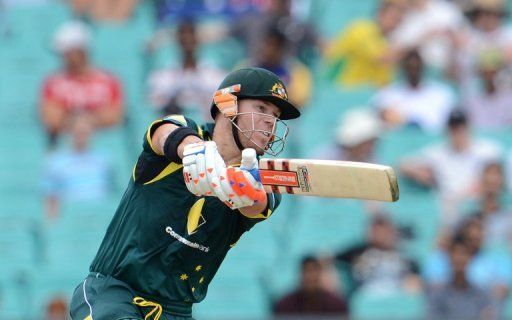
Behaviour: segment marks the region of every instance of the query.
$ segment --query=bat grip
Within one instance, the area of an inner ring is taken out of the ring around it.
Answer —
[[[261,181],[259,173],[258,161],[255,150],[251,148],[247,148],[242,151],[242,159],[240,169],[246,170],[246,171],[250,172],[253,177],[254,177],[256,181],[260,182]]]
[[[241,169],[247,170],[249,171],[253,169],[258,169],[258,166],[256,154],[255,150],[251,148],[247,148],[242,151]]]

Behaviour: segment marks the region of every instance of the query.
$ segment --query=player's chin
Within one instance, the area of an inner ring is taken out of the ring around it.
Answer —
[[[258,156],[261,156],[265,154],[265,150],[262,149],[258,147],[256,149],[255,147],[256,153]]]
[[[252,141],[248,141],[246,148],[251,148],[255,149],[256,152],[258,156],[260,156],[264,154],[266,149],[264,149],[258,145],[254,142]],[[264,141],[263,143],[259,144],[263,146],[267,144]],[[259,140],[258,143],[260,143]]]

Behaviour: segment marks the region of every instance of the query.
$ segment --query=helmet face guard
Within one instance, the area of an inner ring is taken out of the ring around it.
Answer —
[[[285,122],[271,115],[257,112],[246,112],[242,113],[238,113],[233,117],[229,118],[234,128],[235,128],[251,142],[259,148],[261,152],[272,156],[276,156],[284,150],[285,143],[289,132],[289,128]],[[271,131],[256,128],[256,117],[268,118],[267,122],[271,122],[273,123]],[[237,120],[243,117],[251,117],[251,128],[247,129],[244,129],[239,126]],[[254,135],[258,133],[265,136],[266,136],[267,140],[264,145],[254,140]]]

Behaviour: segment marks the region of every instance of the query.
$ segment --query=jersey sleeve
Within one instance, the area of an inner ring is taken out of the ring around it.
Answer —
[[[172,162],[164,156],[156,153],[151,141],[154,133],[158,127],[164,124],[169,123],[182,127],[188,127],[196,131],[200,137],[203,137],[203,130],[192,120],[180,115],[171,115],[155,121],[150,125],[145,134],[143,140],[143,149],[134,167],[132,174],[132,178],[134,182],[146,185],[163,179],[165,177],[177,171],[183,165]]]
[[[235,246],[238,241],[243,234],[251,229],[256,224],[267,219],[272,215],[279,205],[281,201],[281,194],[267,194],[267,208],[260,214],[253,217],[249,217],[245,216],[239,212],[238,215],[239,216],[234,234],[232,234],[231,243],[231,247]]]
[[[267,194],[267,208],[261,213],[255,216],[251,217],[244,216],[240,212],[240,221],[239,225],[241,233],[248,231],[256,224],[269,218],[274,212],[280,204],[281,200],[281,194],[276,194],[270,193],[272,194]]]
[[[200,126],[197,125],[196,122],[189,118],[187,118],[181,115],[170,115],[155,121],[150,125],[145,134],[143,141],[143,148],[145,152],[148,152],[154,155],[158,155],[157,154],[152,144],[151,140],[153,135],[157,128],[164,124],[169,123],[173,124],[179,127],[188,127],[192,129],[198,133],[201,138],[203,138],[203,132]]]

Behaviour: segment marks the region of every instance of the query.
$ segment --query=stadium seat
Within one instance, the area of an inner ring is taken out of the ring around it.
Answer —
[[[324,79],[318,79],[320,81],[313,90],[310,104],[304,108],[302,117],[298,119],[299,125],[295,125],[299,128],[293,134],[300,134],[301,146],[316,146],[320,143],[327,143],[335,140],[335,133],[340,119],[346,112],[355,108],[363,108],[368,107],[368,103],[374,92],[372,88],[362,88],[355,90],[341,90],[333,84],[328,82]],[[306,152],[311,150],[308,148]]]
[[[382,296],[369,293],[363,291],[359,291],[354,294],[350,306],[351,318],[356,320],[401,319],[422,319],[425,313],[425,304],[424,297],[419,295],[412,295],[401,292],[395,293],[390,293]]]
[[[354,17],[371,17],[379,2],[375,0],[357,1],[348,3],[334,0],[327,0],[325,1],[311,1],[311,20],[316,26],[321,34],[325,35],[330,38],[334,37],[336,35],[354,19]],[[323,17],[321,19],[315,18],[319,16]]]
[[[211,283],[208,290],[208,295],[202,303],[194,307],[194,317],[200,319],[247,319],[249,316],[254,319],[265,318],[268,313],[269,307],[269,302],[260,282],[254,274],[246,273],[245,276],[233,275],[227,272],[220,272]],[[236,267],[227,259],[220,270]],[[228,300],[230,308],[225,308]]]
[[[404,127],[391,130],[380,137],[377,152],[382,162],[391,165],[398,165],[401,159],[406,156],[409,156],[417,152],[422,148],[430,144],[441,140],[441,137],[437,135],[427,134],[423,132],[418,128],[414,127]]]

